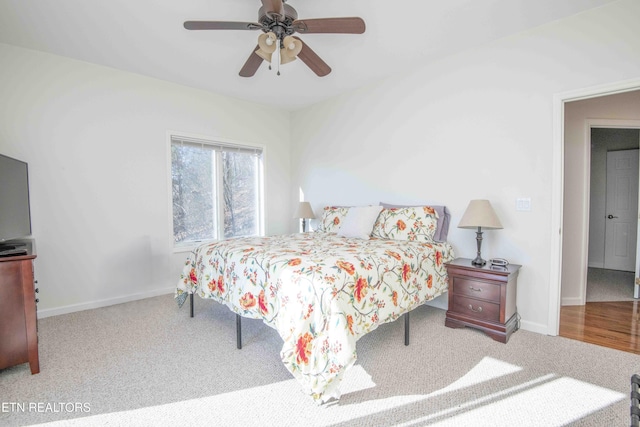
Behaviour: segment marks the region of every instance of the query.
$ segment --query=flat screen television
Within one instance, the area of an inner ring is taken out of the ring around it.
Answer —
[[[28,167],[27,163],[4,155],[0,154],[0,247],[5,242],[14,239],[29,237],[31,234],[31,227],[29,193]]]

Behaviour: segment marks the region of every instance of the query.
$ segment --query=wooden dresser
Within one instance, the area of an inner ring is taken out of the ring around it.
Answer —
[[[35,374],[40,372],[39,364],[35,288],[33,269],[33,261],[37,255],[30,254],[17,256],[0,257],[0,369],[29,362],[31,373]]]
[[[521,266],[510,264],[506,267],[492,267],[489,263],[482,267],[472,266],[471,259],[459,258],[446,264],[449,280],[449,304],[446,316],[445,325],[452,328],[473,327],[481,330],[499,342],[506,343],[511,335],[518,327],[518,317],[516,307],[517,283],[518,272]]]

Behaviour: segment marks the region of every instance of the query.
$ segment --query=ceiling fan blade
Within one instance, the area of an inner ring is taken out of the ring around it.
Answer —
[[[256,54],[256,50],[260,49],[258,44],[253,50],[251,54],[243,66],[239,73],[240,77],[250,77],[254,76],[257,70],[261,64],[263,60],[263,58]]]
[[[284,16],[284,4],[283,0],[261,0],[264,8],[264,12],[268,15],[276,14],[280,16]]]
[[[248,22],[217,21],[184,21],[184,28],[188,30],[256,30],[263,29],[261,25],[256,23]]]
[[[298,58],[304,62],[312,71],[320,77],[326,76],[331,72],[331,68],[307,45],[300,38],[293,36],[302,42],[302,49],[298,55]]]
[[[361,34],[364,33],[366,28],[365,22],[360,17],[343,17],[339,18],[325,18],[313,19],[297,20],[293,22],[293,26],[297,32],[302,34],[319,33]]]

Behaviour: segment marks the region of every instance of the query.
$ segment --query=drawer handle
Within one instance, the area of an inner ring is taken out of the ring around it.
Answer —
[[[472,287],[474,286],[469,286],[470,290],[476,292],[480,292],[483,290],[481,289]]]
[[[482,312],[482,306],[480,306],[476,309],[475,310],[471,304],[468,305],[470,306],[468,306],[471,311],[479,313]]]

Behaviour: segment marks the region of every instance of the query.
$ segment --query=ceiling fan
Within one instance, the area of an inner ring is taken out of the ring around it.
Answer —
[[[362,34],[365,30],[365,22],[359,17],[322,18],[316,19],[298,19],[297,11],[282,0],[261,0],[262,4],[258,13],[258,22],[210,21],[184,21],[184,27],[188,30],[262,30],[258,40],[258,44],[238,74],[243,77],[250,77],[254,75],[261,64],[265,60],[278,66],[292,61],[299,57],[316,75],[322,77],[328,75],[332,70],[306,43],[294,35],[295,33],[306,34],[332,33],[347,34]]]

